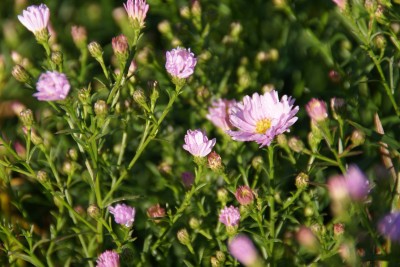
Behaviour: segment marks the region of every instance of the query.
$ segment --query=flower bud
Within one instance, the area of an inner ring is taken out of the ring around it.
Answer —
[[[81,89],[78,93],[78,98],[83,105],[87,105],[87,104],[91,103],[90,95],[91,89],[89,88],[85,88]]]
[[[39,145],[43,143],[43,139],[32,129],[31,132],[31,140],[33,144],[38,146]]]
[[[219,189],[218,189],[217,193],[217,197],[218,201],[222,203],[224,206],[228,199],[228,191],[226,189],[222,188],[221,188]]]
[[[197,218],[193,217],[191,217],[189,221],[189,225],[191,228],[191,229],[195,230],[200,228],[201,224],[201,223]]]
[[[98,43],[94,41],[90,43],[89,43],[88,47],[89,53],[90,51],[91,56],[97,59],[102,57],[103,51],[103,50],[99,43]]]
[[[168,20],[165,20],[161,21],[158,25],[158,29],[162,34],[166,35],[170,35],[172,31],[170,22]]]
[[[374,16],[377,22],[381,24],[388,24],[388,20],[386,16],[385,15],[385,8],[384,6],[379,4],[374,13]]]
[[[301,245],[312,251],[314,251],[316,250],[318,245],[318,241],[315,235],[314,234],[308,227],[302,226],[298,231],[296,235],[296,238],[300,245]]]
[[[210,258],[211,266],[214,267],[219,267],[223,266],[215,256],[213,256]]]
[[[24,126],[29,130],[33,124],[34,122],[34,120],[32,110],[28,109],[24,109],[26,110],[21,111],[19,117],[23,125]]]
[[[107,115],[108,111],[108,107],[105,101],[103,100],[99,100],[94,104],[94,108],[95,114],[101,117],[103,117]]]
[[[64,174],[69,175],[73,174],[75,170],[75,167],[73,163],[67,160],[63,163],[62,170]]]
[[[263,162],[263,158],[261,156],[257,156],[253,158],[251,163],[253,168],[256,170],[260,170],[261,166],[262,168]]]
[[[211,170],[216,171],[218,171],[222,169],[223,168],[222,163],[222,161],[220,155],[214,151],[212,151],[207,157],[208,162],[208,166],[209,166]]]
[[[177,233],[177,237],[180,243],[184,245],[190,245],[191,242],[190,239],[189,235],[186,229],[184,228],[180,230]]]
[[[365,134],[360,130],[355,130],[352,132],[351,139],[351,140],[354,146],[358,146],[363,144],[365,141]]]
[[[309,176],[306,174],[302,172],[298,174],[295,181],[295,184],[298,189],[303,189],[307,187],[308,186]]]
[[[142,89],[138,89],[133,92],[133,100],[140,106],[146,109],[147,111],[148,107],[147,102],[147,98],[143,90]]]
[[[147,214],[149,218],[153,218],[152,219],[165,217],[166,213],[164,208],[160,207],[160,204],[157,204],[152,206],[147,209]],[[155,222],[159,222],[159,220],[155,220]]]
[[[341,81],[341,77],[339,73],[338,72],[334,70],[330,70],[328,75],[330,79],[333,83],[339,83]]]
[[[74,148],[72,148],[68,150],[68,154],[70,158],[74,161],[76,161],[78,158],[78,153],[76,149]]]
[[[310,100],[306,106],[306,110],[310,118],[314,121],[318,123],[318,122],[322,122],[326,120],[328,118],[327,107],[325,102],[321,100],[314,98]]]
[[[304,144],[299,138],[295,137],[291,137],[288,142],[288,146],[295,152],[300,153],[304,150]]]
[[[216,253],[216,257],[220,263],[224,263],[226,259],[226,258],[225,254],[221,251],[217,251]]]
[[[129,47],[128,40],[125,35],[121,34],[116,37],[112,38],[112,45],[113,51],[116,56],[118,61],[121,66],[125,66],[124,65],[129,56]]]
[[[90,204],[88,208],[87,207],[87,211],[88,215],[94,219],[97,219],[101,217],[101,212],[99,208],[96,204]]]
[[[235,196],[238,202],[242,205],[248,205],[254,202],[254,194],[252,190],[249,186],[243,185],[245,186],[239,186],[236,191],[235,194]]]
[[[288,143],[287,139],[285,134],[279,134],[277,137],[277,141],[280,146],[282,147],[286,147]]]
[[[26,70],[26,69],[20,65],[15,65],[12,70],[12,76],[18,81],[22,83],[28,83],[28,85],[31,81],[31,77],[30,75]]]
[[[333,229],[334,233],[335,236],[339,236],[343,234],[345,229],[345,227],[343,223],[337,223],[333,225]]]
[[[49,180],[47,172],[46,172],[42,170],[41,170],[37,172],[37,176],[36,177],[38,181],[42,184],[45,184],[49,182]]]
[[[330,99],[330,104],[333,115],[333,117],[337,120],[341,119],[346,112],[346,107],[345,100],[341,98],[337,98],[335,97]]]
[[[382,34],[377,35],[374,39],[374,43],[377,48],[382,50],[386,47],[387,43],[386,39],[385,38]]]
[[[79,48],[82,49],[86,46],[87,40],[87,32],[85,27],[81,26],[72,26],[71,29],[71,33],[74,44]]]
[[[63,56],[62,52],[59,51],[55,51],[51,53],[51,61],[58,66],[62,65],[63,60]]]

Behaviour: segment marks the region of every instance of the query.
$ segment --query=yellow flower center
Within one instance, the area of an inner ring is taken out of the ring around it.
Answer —
[[[265,133],[271,126],[271,120],[269,119],[263,119],[259,121],[256,124],[256,130],[255,128],[256,133],[261,134],[265,134]]]

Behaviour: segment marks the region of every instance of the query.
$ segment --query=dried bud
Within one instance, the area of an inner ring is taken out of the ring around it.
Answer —
[[[191,217],[189,221],[189,225],[191,228],[191,229],[195,230],[200,228],[201,224],[201,223],[197,218],[193,217]]]
[[[295,181],[295,184],[298,189],[303,189],[307,187],[308,186],[309,176],[306,174],[302,172],[298,174]]]
[[[299,138],[295,137],[291,137],[288,142],[288,146],[295,152],[300,153],[304,150],[304,144]]]
[[[99,43],[92,41],[94,42],[89,43],[88,48],[89,51],[92,57],[97,58],[95,59],[102,58],[103,50]]]
[[[27,72],[25,68],[20,65],[15,65],[13,68],[12,73],[13,77],[18,81],[22,83],[30,83],[31,81],[31,77],[29,73]]]
[[[333,229],[334,233],[335,236],[339,236],[343,234],[345,229],[345,227],[343,223],[337,223],[333,225]]]
[[[184,245],[190,245],[191,242],[190,239],[189,235],[186,229],[184,227],[183,229],[179,230],[177,234],[177,237],[180,243]]]
[[[337,120],[341,119],[345,114],[346,112],[346,107],[345,100],[341,98],[335,98],[337,97],[331,98],[330,103],[330,104],[333,115],[333,117]]]
[[[223,166],[222,165],[222,161],[220,155],[214,151],[213,151],[207,156],[208,164],[211,170],[216,171],[217,171],[221,170]]]
[[[87,32],[85,27],[81,26],[72,26],[71,29],[71,33],[73,41],[78,48],[82,49],[86,46],[87,40]]]
[[[88,212],[89,216],[95,219],[97,219],[101,217],[101,212],[99,208],[96,204],[91,204],[87,209],[87,214]]]
[[[94,108],[95,114],[101,117],[103,117],[107,115],[108,111],[108,107],[105,101],[103,100],[99,100],[94,104]]]
[[[47,172],[46,172],[42,170],[41,170],[37,172],[37,177],[36,177],[38,181],[42,184],[45,184],[49,182],[49,180]]]
[[[235,194],[235,196],[238,202],[242,205],[248,205],[254,202],[254,194],[252,190],[249,186],[243,185],[245,186],[239,186],[236,191]]]
[[[166,213],[164,208],[160,207],[160,204],[157,204],[152,206],[147,209],[147,213],[148,217],[152,218],[152,219],[156,218],[160,218],[165,217]],[[155,220],[155,222],[160,222],[157,220]]]
[[[354,146],[358,146],[363,144],[365,141],[365,134],[360,130],[355,130],[352,132],[351,139],[351,140]]]
[[[51,61],[58,66],[62,65],[63,60],[63,56],[62,52],[59,51],[55,51],[51,53]]]
[[[133,100],[139,105],[147,110],[148,110],[147,99],[147,98],[143,90],[139,89],[138,89],[133,92]]]
[[[29,130],[33,124],[34,122],[34,120],[32,110],[28,109],[24,109],[26,110],[21,111],[19,117],[23,125],[24,126]]]

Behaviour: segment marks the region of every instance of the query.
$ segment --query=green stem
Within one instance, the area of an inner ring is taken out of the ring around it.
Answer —
[[[270,223],[269,230],[270,238],[272,239],[270,243],[270,257],[274,257],[273,256],[275,237],[275,224],[276,216],[275,211],[274,186],[275,188],[274,181],[275,170],[274,167],[274,149],[273,145],[269,145],[271,146],[268,146],[268,156],[269,168],[268,175],[270,191],[269,195],[270,217]]]

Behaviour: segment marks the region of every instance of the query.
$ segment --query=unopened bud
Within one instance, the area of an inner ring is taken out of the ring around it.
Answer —
[[[69,175],[73,174],[73,173],[75,169],[74,165],[73,163],[69,161],[65,161],[63,164],[62,169],[63,173]]]
[[[103,51],[103,50],[99,43],[92,41],[94,42],[89,43],[88,47],[89,53],[90,51],[91,56],[97,59],[102,57]]]
[[[387,24],[388,22],[388,21],[384,13],[385,13],[385,8],[384,6],[379,4],[374,13],[375,19],[376,19],[378,23],[383,24]]]
[[[189,245],[191,243],[189,235],[186,229],[184,228],[180,230],[177,233],[177,237],[180,243],[184,245]]]
[[[197,218],[193,217],[191,217],[189,221],[189,225],[191,228],[191,229],[195,230],[200,228],[201,223],[200,222]]]
[[[191,12],[194,17],[200,17],[201,15],[201,8],[200,1],[198,0],[194,0],[193,2],[192,0]]]
[[[86,105],[90,103],[91,99],[90,101],[90,93],[91,89],[89,88],[85,88],[81,89],[78,93],[78,98],[82,104]]]
[[[218,201],[222,203],[224,205],[225,205],[228,199],[228,191],[226,189],[222,188],[218,189],[217,193],[217,197]]]
[[[76,161],[78,158],[78,153],[76,149],[74,148],[72,148],[68,150],[68,154],[70,158],[74,161]]]
[[[208,162],[208,166],[209,166],[211,170],[216,171],[221,170],[222,166],[222,161],[220,155],[214,151],[212,151],[207,157]]]
[[[287,139],[285,134],[279,134],[277,137],[277,141],[280,146],[282,147],[286,147],[287,145]]]
[[[165,20],[161,21],[158,25],[158,30],[163,34],[167,34],[172,32],[171,27],[171,25],[169,21],[168,20]]]
[[[158,83],[159,82],[155,81],[154,82],[153,81],[151,85],[152,89],[152,92],[150,98],[152,107],[153,109],[155,105],[158,98],[159,98]]]
[[[81,26],[72,26],[71,29],[71,33],[73,41],[78,48],[82,49],[86,46],[87,40],[87,32],[85,27]]]
[[[221,251],[217,251],[216,253],[216,257],[220,263],[224,263],[226,259],[226,258],[225,254]]]
[[[307,187],[308,186],[309,176],[306,174],[302,172],[298,174],[295,181],[295,184],[298,189],[303,189]]]
[[[358,146],[363,144],[365,141],[365,134],[360,130],[355,130],[352,132],[351,139],[351,140],[354,146]]]
[[[190,18],[190,10],[188,6],[184,6],[180,8],[180,14],[182,17],[187,19]]]
[[[112,38],[112,46],[114,53],[115,54],[120,65],[124,65],[129,56],[129,47],[128,40],[125,35],[122,34]]]
[[[253,168],[256,170],[260,170],[261,166],[262,168],[263,162],[263,158],[261,156],[257,156],[253,158],[251,163]]]
[[[55,51],[51,53],[51,61],[58,66],[62,65],[63,60],[63,56],[62,52],[59,51]]]
[[[28,129],[30,129],[34,122],[34,120],[32,110],[28,109],[24,109],[26,110],[21,111],[19,117],[23,125],[24,126]]]
[[[147,100],[147,99],[143,90],[139,89],[138,89],[133,92],[133,99],[137,104],[146,109],[148,109]]]
[[[215,256],[213,256],[210,258],[211,266],[214,267],[219,267],[223,266]]]
[[[333,115],[333,117],[337,120],[338,120],[344,116],[346,112],[346,108],[345,101],[343,98],[339,98],[333,97],[335,98],[331,98],[330,103],[331,108]]]
[[[87,212],[89,216],[95,219],[97,219],[101,217],[101,212],[99,208],[96,204],[92,204],[87,208]]]
[[[101,117],[103,117],[107,115],[108,111],[108,107],[105,101],[103,100],[99,100],[94,104],[94,108],[95,114]]]
[[[374,14],[375,11],[377,6],[376,0],[365,0],[364,6],[366,10],[369,14]]]
[[[37,179],[41,184],[45,184],[49,182],[49,180],[47,172],[46,172],[42,170],[41,170],[39,171],[38,171],[37,175]]]
[[[20,65],[15,65],[12,70],[12,74],[14,78],[18,81],[22,83],[30,83],[31,79],[31,77],[29,73],[27,72],[25,68]]]
[[[165,209],[160,206],[160,204],[157,204],[152,206],[147,209],[147,214],[149,218],[153,218],[152,219],[165,217],[166,214]],[[155,222],[159,222],[159,220],[155,220]]]
[[[338,72],[334,70],[330,70],[328,75],[330,79],[333,83],[338,83],[341,81],[341,77],[339,73],[340,72]]]
[[[345,227],[343,223],[337,223],[333,225],[333,229],[334,233],[335,236],[339,236],[343,234],[345,229]]]
[[[288,146],[295,152],[299,153],[303,151],[304,149],[304,144],[299,138],[295,137],[291,137],[288,142]]]
[[[39,145],[43,143],[43,139],[32,129],[31,132],[31,140],[33,144],[38,146]]]
[[[377,48],[382,50],[383,49],[386,47],[387,43],[386,39],[385,38],[382,34],[377,35],[374,39],[374,43]]]

